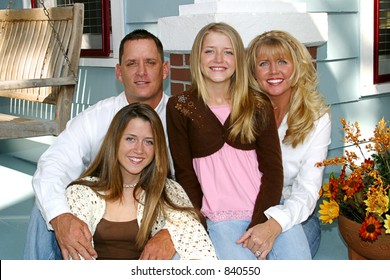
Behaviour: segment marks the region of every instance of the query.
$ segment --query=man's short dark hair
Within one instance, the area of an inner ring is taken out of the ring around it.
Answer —
[[[155,42],[157,49],[160,54],[162,61],[164,61],[164,53],[163,46],[159,38],[158,38],[154,35],[148,31],[144,29],[137,29],[127,34],[122,40],[120,44],[119,53],[119,64],[121,64],[124,49],[124,45],[127,41],[140,40],[152,40]]]

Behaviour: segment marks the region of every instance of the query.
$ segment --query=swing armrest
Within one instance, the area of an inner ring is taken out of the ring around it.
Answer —
[[[27,88],[45,87],[52,86],[74,85],[77,83],[74,77],[70,76],[70,77],[49,78],[43,79],[38,79],[20,80],[16,80],[0,81],[0,90],[9,90]]]

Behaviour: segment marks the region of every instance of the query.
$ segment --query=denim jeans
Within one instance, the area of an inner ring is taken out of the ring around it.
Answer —
[[[276,239],[273,248],[269,254],[268,253],[267,259],[274,260],[311,260],[312,258],[309,243],[305,234],[302,224],[297,224],[288,230],[280,234]]]
[[[236,242],[246,230],[247,226],[249,225],[249,221],[243,220],[232,220],[216,222],[207,219],[207,229],[211,240],[216,252],[217,256],[219,260],[257,260],[253,253],[247,248],[243,248],[241,244],[236,244]]]
[[[218,258],[222,260],[255,260],[257,259],[249,249],[243,248],[241,244],[236,244],[236,242],[246,230],[250,222],[249,220],[234,220],[215,222],[207,220],[207,225],[209,234],[216,251]],[[286,231],[281,233],[276,239],[273,247],[271,251],[267,256],[267,259],[272,260],[305,260],[312,259],[309,243],[302,225],[299,224]],[[320,239],[316,238],[312,235],[311,237],[314,245]],[[310,222],[305,225],[310,228]]]
[[[24,252],[23,259],[28,260],[62,260],[62,254],[53,231],[47,229],[46,223],[41,214],[36,204],[34,204],[31,214],[29,223],[28,228],[27,235]]]
[[[307,238],[310,247],[312,259],[315,256],[319,248],[320,243],[321,239],[321,227],[320,222],[316,214],[317,213],[313,213],[306,221],[302,223],[303,229]]]

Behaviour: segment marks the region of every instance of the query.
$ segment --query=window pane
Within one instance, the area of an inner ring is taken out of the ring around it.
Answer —
[[[111,27],[110,8],[110,0],[47,0],[44,6],[68,6],[77,3],[84,3],[84,24],[81,56],[92,56],[96,57],[109,56],[111,51],[110,46]],[[32,7],[40,7],[40,0],[31,0]]]
[[[378,75],[390,74],[390,0],[380,0],[379,21],[379,31],[378,54]]]
[[[390,81],[390,0],[374,0],[374,84],[386,83]]]

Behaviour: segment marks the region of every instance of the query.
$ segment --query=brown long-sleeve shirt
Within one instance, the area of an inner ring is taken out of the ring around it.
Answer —
[[[279,204],[281,196],[283,184],[283,172],[281,152],[275,119],[274,120],[271,104],[264,106],[258,110],[268,110],[269,117],[268,123],[265,127],[252,143],[244,144],[238,140],[232,141],[228,139],[230,123],[229,116],[223,125],[204,102],[195,95],[187,92],[169,98],[167,105],[167,113],[166,120],[170,149],[174,163],[176,180],[180,183],[188,194],[192,202],[196,208],[201,209],[203,194],[202,190],[193,167],[193,158],[205,157],[217,152],[225,143],[237,149],[246,150],[256,150],[259,170],[262,174],[260,185],[261,187],[256,200],[253,213],[252,220],[249,227],[267,220],[264,211],[270,207]],[[262,122],[259,118],[258,122]]]

